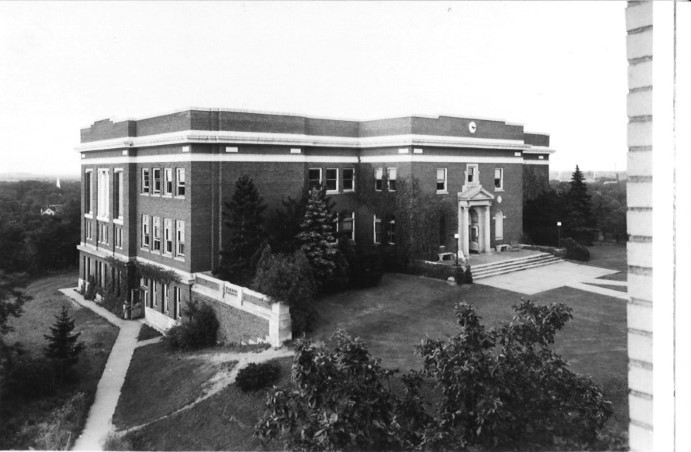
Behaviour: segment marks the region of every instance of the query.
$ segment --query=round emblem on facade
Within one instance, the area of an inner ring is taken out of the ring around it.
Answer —
[[[476,122],[472,121],[468,124],[468,128],[471,134],[473,134],[476,132],[477,128]]]
[[[502,202],[502,197],[500,194],[497,198],[497,203],[501,204]]]

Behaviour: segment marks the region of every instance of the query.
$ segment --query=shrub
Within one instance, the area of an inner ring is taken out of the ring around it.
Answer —
[[[450,277],[455,277],[455,267],[446,265],[430,263],[422,261],[416,261],[409,269],[410,273],[436,279],[446,280]]]
[[[562,245],[566,250],[566,259],[572,259],[582,261],[588,261],[590,258],[590,253],[588,249],[571,238],[567,238],[562,241]]]
[[[2,385],[3,398],[16,398],[26,400],[38,399],[53,395],[56,390],[56,378],[53,368],[47,360],[42,358],[34,359],[27,357],[22,357],[13,363],[13,364],[7,371],[6,377],[2,379],[3,387]]]
[[[383,275],[383,258],[381,254],[377,252],[367,252],[369,253],[356,254],[350,266],[350,287],[360,289],[374,287],[378,285]]]
[[[263,363],[251,363],[246,367],[240,370],[235,381],[243,392],[253,391],[265,388],[277,381],[280,374],[280,366],[274,362],[267,362]]]
[[[175,326],[169,330],[165,340],[172,348],[188,349],[192,349],[215,345],[219,327],[219,323],[214,310],[207,304],[192,300],[183,311],[184,318],[182,324]]]
[[[460,286],[461,285],[465,282],[465,272],[464,272],[462,267],[458,266],[459,267],[454,267],[454,272],[453,277],[456,284]]]
[[[465,282],[469,284],[472,284],[473,282],[473,278],[470,265],[469,264],[466,268],[465,273]]]
[[[157,330],[146,324],[141,327],[138,337],[138,341],[142,341],[150,339],[161,336],[161,333]]]
[[[97,289],[95,282],[95,280],[93,276],[89,276],[88,279],[88,288],[85,290],[84,297],[85,300],[94,300],[95,298],[96,293]]]

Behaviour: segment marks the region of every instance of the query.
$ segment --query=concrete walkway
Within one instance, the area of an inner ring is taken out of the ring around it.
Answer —
[[[137,345],[137,339],[141,326],[140,322],[123,320],[92,301],[86,300],[72,288],[59,290],[66,296],[103,317],[110,323],[118,327],[120,331],[105,366],[104,372],[98,384],[94,402],[91,406],[83,432],[75,443],[73,450],[102,450],[107,436],[113,429],[112,419],[132,356]]]

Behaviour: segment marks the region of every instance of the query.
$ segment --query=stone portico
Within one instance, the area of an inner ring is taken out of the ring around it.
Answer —
[[[462,192],[458,193],[458,224],[459,248],[462,252],[464,256],[468,256],[471,251],[479,253],[489,253],[491,249],[490,239],[491,235],[491,229],[490,210],[495,196],[481,186],[480,184],[470,186],[464,185]]]

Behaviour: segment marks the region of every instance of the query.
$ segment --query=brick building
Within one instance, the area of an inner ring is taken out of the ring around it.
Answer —
[[[114,272],[105,258],[154,264],[177,273],[183,282],[166,288],[147,283],[146,305],[174,319],[179,317],[181,304],[190,298],[195,273],[217,270],[223,243],[223,209],[241,175],[251,176],[268,206],[267,214],[278,207],[287,196],[299,197],[305,187],[322,183],[340,213],[338,228],[361,246],[376,246],[395,230],[395,218],[384,217],[362,201],[361,192],[367,190],[374,195],[395,191],[397,181],[416,177],[423,192],[448,200],[456,211],[440,231],[439,245],[455,251],[455,232],[460,236],[459,245],[464,254],[488,252],[499,244],[522,240],[522,207],[525,184],[548,184],[549,136],[524,132],[523,126],[492,120],[442,116],[353,121],[209,109],[189,109],[155,117],[117,122],[102,120],[81,131],[81,143],[77,148],[82,157],[83,211],[80,251],[80,284],[92,277],[99,286]]]

